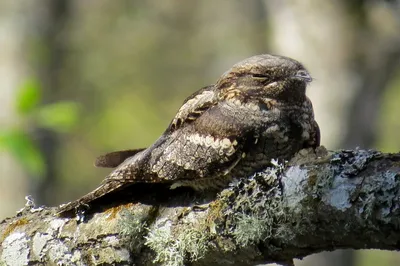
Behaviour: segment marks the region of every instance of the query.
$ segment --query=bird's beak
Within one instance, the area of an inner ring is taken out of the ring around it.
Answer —
[[[311,77],[309,73],[303,70],[301,70],[297,72],[293,77],[298,78],[306,82],[312,82],[313,78]]]

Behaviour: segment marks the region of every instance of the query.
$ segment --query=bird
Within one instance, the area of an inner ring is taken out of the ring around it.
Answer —
[[[306,95],[306,88],[313,78],[301,63],[291,58],[278,55],[262,54],[247,58],[235,64],[213,84],[202,88],[191,95],[185,100],[163,134],[148,148],[119,151],[106,154],[97,158],[95,166],[115,168],[96,189],[77,200],[60,206],[59,213],[75,210],[81,206],[89,206],[91,202],[110,193],[126,189],[137,183],[168,183],[170,190],[181,186],[190,187],[197,191],[223,188],[236,178],[246,177],[271,165],[271,160],[288,160],[303,148],[317,148],[320,144],[320,129],[315,119],[311,101]]]

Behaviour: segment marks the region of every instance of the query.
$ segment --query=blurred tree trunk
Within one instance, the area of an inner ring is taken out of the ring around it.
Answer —
[[[0,2],[0,56],[1,60],[0,73],[0,128],[5,129],[16,123],[18,118],[15,112],[14,104],[16,92],[26,77],[26,71],[27,67],[23,47],[23,40],[26,29],[19,23],[25,18],[25,14],[31,5],[25,2],[9,0]],[[14,159],[10,155],[0,151],[0,218],[14,214],[16,210],[23,206],[24,201],[24,197],[27,193],[27,181],[22,171],[22,169]]]
[[[326,1],[322,4],[319,0],[311,0],[306,2],[288,1],[265,1],[269,15],[272,31],[272,42],[277,53],[294,57],[305,63],[312,73],[315,80],[308,92],[314,104],[317,120],[321,128],[322,136],[322,143],[329,148],[353,148],[357,146],[364,148],[373,148],[376,140],[376,125],[383,93],[399,65],[400,49],[399,20],[395,19],[396,15],[390,13],[390,9],[386,7],[381,3],[373,3],[369,1]],[[354,258],[353,251],[339,251],[315,256],[298,263],[298,265],[337,265],[350,266],[354,265]]]
[[[70,1],[66,0],[42,0],[40,5],[35,8],[35,12],[34,23],[32,24],[33,30],[37,35],[31,36],[32,42],[36,44],[31,51],[33,60],[32,65],[35,66],[36,73],[42,85],[43,104],[47,104],[55,102],[61,98],[66,97],[61,95],[62,91],[62,70],[68,41],[66,38],[66,25],[68,21],[70,13]],[[55,193],[55,182],[57,178],[57,151],[59,147],[59,142],[57,133],[43,128],[36,128],[33,134],[37,141],[44,158],[46,167],[46,173],[41,179],[32,178],[32,193],[39,204],[54,204],[53,200]]]

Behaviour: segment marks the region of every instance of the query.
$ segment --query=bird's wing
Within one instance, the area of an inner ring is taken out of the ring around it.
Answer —
[[[145,148],[140,149],[126,150],[112,152],[102,155],[96,158],[96,160],[94,164],[96,167],[115,168],[116,167],[122,163],[127,159],[130,157],[134,156],[136,154],[145,150]]]
[[[216,104],[217,100],[215,90],[215,85],[211,85],[202,88],[191,95],[186,99],[181,107],[178,111],[174,118],[171,122],[166,132],[170,133],[180,128],[186,124],[191,122],[195,120],[203,113],[210,108]]]
[[[310,136],[309,141],[306,142],[303,148],[310,148],[310,147],[315,149],[316,147],[320,146],[320,130],[319,126],[315,120],[314,121],[314,116],[312,103],[310,99],[307,96],[305,103],[304,103],[308,113],[311,115],[310,119],[312,119],[311,124],[310,132]]]
[[[178,180],[187,180],[207,178],[214,176],[227,174],[232,167],[238,162],[249,147],[248,143],[251,136],[248,131],[236,117],[226,115],[221,109],[220,105],[214,105],[191,123],[186,124],[169,134],[164,135],[152,146],[145,151],[127,160],[113,171],[105,181],[110,180],[120,180],[123,182],[144,182],[148,183],[165,182],[174,182]]]
[[[319,126],[315,120],[313,120],[311,135],[310,142],[308,144],[309,147],[315,148],[320,146],[320,131]]]
[[[240,161],[249,145],[247,132],[240,127],[240,122],[235,120],[235,116],[227,116],[222,113],[218,104],[208,110],[191,123],[185,124],[171,133],[162,135],[151,147],[127,159],[112,172],[105,179],[98,188],[79,199],[64,206],[60,210],[61,214],[82,205],[86,205],[94,200],[114,191],[121,189],[134,183],[168,183],[172,185],[180,182],[202,180],[228,174],[236,165]]]

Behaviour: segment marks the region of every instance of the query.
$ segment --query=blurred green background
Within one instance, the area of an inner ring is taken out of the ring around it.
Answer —
[[[256,54],[265,53],[279,54],[292,57],[304,63],[315,79],[307,91],[313,102],[317,120],[322,130],[322,142],[328,149],[349,148],[373,148],[388,152],[398,152],[400,148],[400,5],[398,1],[338,0],[285,1],[281,0],[156,1],[54,0],[20,1],[0,0],[0,219],[12,215],[25,204],[25,195],[33,195],[37,205],[56,205],[75,199],[97,186],[109,171],[92,167],[95,157],[103,153],[121,149],[147,147],[162,133],[185,98],[201,87],[212,83],[235,62]],[[388,265],[400,265],[400,255],[394,252],[364,251],[338,251],[308,257],[295,265],[346,265],[351,266]]]

